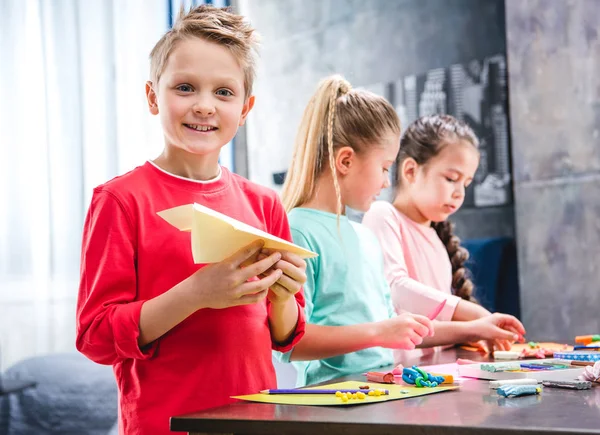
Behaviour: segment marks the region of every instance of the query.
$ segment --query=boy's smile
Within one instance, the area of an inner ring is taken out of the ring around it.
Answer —
[[[198,132],[206,133],[216,131],[219,127],[208,125],[186,124],[184,124],[185,126]]]
[[[216,166],[221,148],[233,139],[253,105],[254,97],[245,99],[244,73],[240,64],[230,50],[223,46],[197,37],[189,37],[178,42],[169,56],[166,66],[157,84],[148,83],[147,94],[151,113],[160,115],[165,141],[165,155],[168,160],[178,155],[185,160],[192,159],[203,165]],[[179,166],[174,162],[168,162],[168,166]]]

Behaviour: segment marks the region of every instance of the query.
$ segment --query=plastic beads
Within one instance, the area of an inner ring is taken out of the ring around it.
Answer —
[[[362,392],[358,392],[354,393],[348,392],[336,391],[335,396],[339,398],[344,402],[348,402],[349,400],[356,399],[362,400],[366,398],[366,394]],[[382,394],[380,390],[370,390],[368,394],[371,395],[380,395]],[[378,393],[380,394],[375,394]]]
[[[418,387],[435,387],[444,382],[444,377],[440,376],[435,376],[431,374],[424,371],[416,366],[411,367],[413,368],[408,368],[406,367],[403,369],[402,376],[403,381],[409,384],[412,384]]]

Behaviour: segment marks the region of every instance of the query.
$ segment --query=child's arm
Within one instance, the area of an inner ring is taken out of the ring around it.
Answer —
[[[482,340],[495,343],[487,344],[502,350],[509,350],[512,342],[519,341],[523,341],[523,335],[525,335],[525,330],[520,321],[513,316],[499,313],[495,313],[472,321],[435,321],[435,336],[425,338],[419,347],[429,347]]]
[[[475,320],[484,317],[489,316],[491,313],[481,305],[462,299],[458,303],[452,316],[452,320],[462,321],[466,321]]]
[[[142,306],[140,317],[140,335],[137,343],[142,347],[160,337],[198,310],[205,308],[221,309],[229,307],[256,303],[265,298],[269,288],[281,277],[282,271],[275,269],[269,270],[281,258],[281,254],[276,252],[257,261],[251,261],[258,256],[264,242],[256,241],[243,248],[223,262],[207,265],[163,294],[146,301]],[[259,275],[264,275],[261,279],[252,282],[247,280]]]
[[[256,253],[261,249],[260,245],[251,246],[241,251],[228,261],[203,268],[166,293],[148,301],[138,299],[135,262],[136,252],[135,224],[120,202],[112,193],[100,189],[95,192],[85,221],[82,247],[81,276],[77,307],[77,349],[94,361],[103,364],[113,364],[124,359],[148,359],[154,354],[155,345],[142,347],[155,340],[200,307],[209,306],[216,308],[238,304],[250,303],[265,297],[269,286],[277,280],[279,272],[273,273],[259,281],[246,282],[247,278],[264,272],[278,260],[280,254],[275,254],[266,259],[256,262]],[[252,257],[254,252],[254,265],[243,270],[235,266],[245,258]],[[216,279],[220,282],[218,289],[209,286]]]
[[[301,288],[306,281],[306,262],[297,255],[281,251],[281,260],[277,262],[273,268],[281,271],[282,275],[270,288],[268,295],[268,316],[274,350],[285,352],[290,350],[304,334],[306,325],[304,313],[305,299]],[[286,212],[279,199],[275,197],[268,224],[270,233],[293,243],[291,232]],[[272,254],[271,250],[262,250],[262,256]]]
[[[291,361],[324,359],[373,347],[381,347],[395,349],[414,349],[422,343],[424,338],[433,335],[433,324],[430,320],[423,316],[405,313],[387,320],[363,324],[343,326],[331,326],[307,324],[305,335],[294,348],[291,355]]]
[[[405,311],[425,315],[434,307],[438,305],[442,300],[446,299],[447,303],[438,318],[445,320],[470,320],[474,317],[454,319],[455,310],[463,300],[458,297],[423,284],[409,277],[407,266],[402,247],[403,242],[399,224],[389,206],[376,204],[367,212],[362,223],[373,232],[379,241],[384,259],[384,270],[386,279],[389,284],[393,303],[397,312]],[[467,310],[462,309],[461,315],[470,316],[472,310]]]
[[[271,335],[274,342],[280,344],[285,344],[293,334],[296,328],[302,307],[299,306],[294,295],[301,291],[302,286],[306,281],[306,264],[304,260],[297,255],[286,252],[281,252],[282,257],[272,268],[276,270],[280,270],[282,274],[278,281],[271,285],[268,297],[270,303],[269,310],[269,322],[271,330]],[[269,256],[269,251],[263,250],[263,254],[258,258]]]
[[[76,348],[93,361],[102,364],[113,364],[123,359],[130,358],[147,359],[153,355],[154,346],[142,351],[137,344],[139,315],[143,301],[136,301],[135,238],[134,224],[117,198],[111,193],[102,189],[95,189],[83,228],[80,282],[76,313]]]

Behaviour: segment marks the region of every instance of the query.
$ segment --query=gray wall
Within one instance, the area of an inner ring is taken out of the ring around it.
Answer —
[[[394,81],[404,76],[502,53],[506,50],[504,27],[504,1],[497,0],[238,0],[237,5],[262,35],[261,59],[255,91],[257,98],[256,106],[249,119],[247,133],[249,178],[254,181],[273,187],[272,173],[286,171],[290,160],[295,133],[304,107],[320,79],[332,73],[341,73],[356,87]],[[512,205],[476,210],[461,210],[456,216],[457,232],[463,239],[514,234],[514,213]]]
[[[552,339],[572,339],[575,335],[598,333],[600,329],[600,292],[598,286],[600,277],[600,0],[561,1],[553,0],[508,0],[506,6],[507,33],[516,219],[523,318],[530,335]]]
[[[508,58],[515,206],[460,211],[457,215],[457,233],[464,238],[517,234],[523,317],[531,337],[553,339],[571,339],[574,335],[600,332],[600,317],[595,309],[599,305],[600,259],[600,43],[599,34],[600,0],[507,0],[506,5],[501,0],[238,0],[238,6],[264,36],[256,93],[259,98],[247,130],[250,179],[273,187],[272,173],[285,171],[291,157],[291,148],[302,110],[320,78],[332,73],[342,73],[356,86],[393,81],[399,77],[507,51]]]

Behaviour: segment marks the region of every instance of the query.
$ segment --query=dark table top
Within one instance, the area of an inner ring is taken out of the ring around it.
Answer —
[[[326,434],[363,435],[392,434],[446,435],[483,433],[487,435],[525,433],[529,435],[538,434],[600,434],[600,387],[579,391],[551,388],[545,388],[541,395],[504,399],[490,389],[488,381],[468,379],[462,382],[460,389],[426,396],[367,405],[342,407],[302,406],[240,402],[171,419],[171,429],[175,431],[214,433],[257,434]],[[474,353],[458,349],[452,349],[408,363],[422,366],[455,362],[457,357],[482,361],[486,359]],[[363,376],[350,376],[340,380],[364,380]]]

